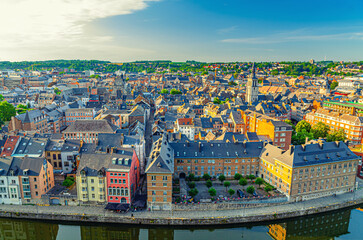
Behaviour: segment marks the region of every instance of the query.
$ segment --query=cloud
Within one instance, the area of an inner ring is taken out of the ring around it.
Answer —
[[[305,41],[315,41],[338,40],[363,40],[363,32],[352,32],[333,34],[310,34],[301,29],[290,32],[287,32],[269,35],[269,36],[258,37],[240,38],[236,38],[224,39],[220,42],[229,43],[235,43],[258,44],[270,44],[290,42]]]
[[[221,34],[230,33],[236,30],[237,30],[238,27],[236,26],[232,26],[230,27],[219,29],[218,28],[217,33]]]
[[[109,44],[112,40],[112,36],[87,36],[84,31],[84,26],[94,20],[119,15],[129,14],[146,8],[148,2],[159,0],[0,0],[0,7],[2,11],[0,15],[0,56],[12,58],[22,58],[22,51],[25,53],[31,53],[36,57],[37,51],[52,50],[51,48],[56,48],[65,50],[69,47],[78,45],[99,43],[100,44]]]

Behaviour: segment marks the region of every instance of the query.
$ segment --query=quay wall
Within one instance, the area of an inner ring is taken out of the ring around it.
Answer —
[[[133,217],[124,215],[110,216],[106,216],[94,214],[78,214],[50,213],[17,212],[15,208],[11,211],[0,211],[0,217],[7,218],[12,218],[25,219],[60,221],[79,223],[81,222],[88,223],[113,223],[147,225],[163,225],[186,226],[218,225],[222,224],[226,225],[230,224],[253,223],[264,221],[280,220],[314,214],[327,212],[355,206],[363,203],[363,198],[361,198],[356,200],[343,202],[314,208],[314,207],[302,210],[286,211],[277,211],[272,214],[259,214],[247,216],[233,216],[219,217],[189,218],[163,217],[156,217],[152,218],[139,216],[137,217]]]

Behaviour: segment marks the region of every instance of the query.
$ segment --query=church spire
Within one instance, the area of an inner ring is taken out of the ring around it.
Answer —
[[[255,78],[255,64],[253,61],[252,70],[251,77],[254,78]]]

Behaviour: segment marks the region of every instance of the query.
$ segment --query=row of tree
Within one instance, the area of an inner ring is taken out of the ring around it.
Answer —
[[[293,126],[292,143],[294,145],[300,145],[305,143],[307,138],[309,140],[322,138],[326,139],[327,142],[338,141],[342,141],[346,139],[345,133],[342,129],[338,130],[338,131],[334,129],[330,130],[330,127],[322,122],[319,122],[313,126],[309,123],[304,120],[298,122],[296,126],[295,126],[290,122],[292,121],[287,120],[286,122]]]

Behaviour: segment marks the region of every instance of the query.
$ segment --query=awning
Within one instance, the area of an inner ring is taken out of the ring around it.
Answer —
[[[112,210],[116,210],[125,211],[129,209],[130,205],[130,204],[113,203],[108,203],[105,208],[105,209]]]

